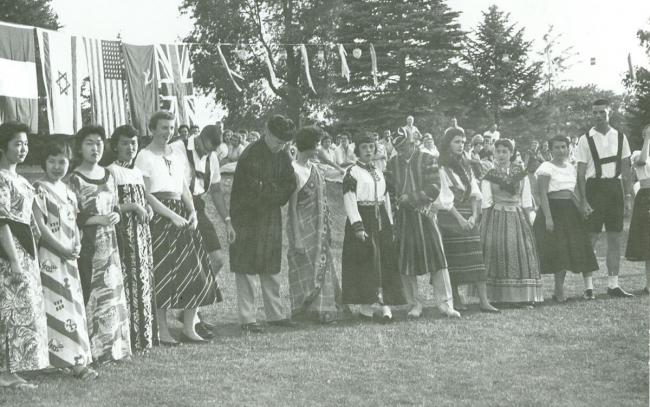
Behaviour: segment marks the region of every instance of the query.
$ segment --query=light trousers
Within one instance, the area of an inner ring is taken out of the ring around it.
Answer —
[[[433,287],[434,301],[436,306],[446,303],[453,308],[453,295],[448,270],[445,268],[431,275],[431,283]],[[401,275],[406,299],[410,306],[422,305],[422,299],[419,293],[417,276],[413,275]]]
[[[285,318],[282,304],[280,296],[280,274],[264,274],[256,275],[235,273],[236,281],[239,320],[241,324],[256,323],[256,314],[254,288],[254,280],[259,278],[262,294],[265,312],[268,321],[277,321]]]

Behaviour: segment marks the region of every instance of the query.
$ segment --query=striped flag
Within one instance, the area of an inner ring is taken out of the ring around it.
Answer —
[[[38,98],[35,55],[35,45],[33,28],[4,24],[0,24],[0,123],[11,121],[20,121],[28,125],[33,133],[38,132]]]
[[[103,126],[109,137],[116,127],[127,123],[125,94],[124,87],[124,64],[120,41],[110,41],[87,38],[83,38],[84,45],[90,79],[90,85],[92,97],[92,106],[94,122]]]
[[[156,50],[156,60],[157,76],[160,88],[159,93],[161,108],[169,111],[175,116],[178,123],[189,125],[196,122],[193,90],[192,71],[189,47],[185,44],[160,44],[155,46]]]
[[[81,111],[81,84],[78,73],[79,69],[78,62],[78,42],[76,37],[53,31],[37,28],[37,35],[43,75],[47,100],[48,122],[50,134],[60,133],[65,134],[73,134],[82,127]]]

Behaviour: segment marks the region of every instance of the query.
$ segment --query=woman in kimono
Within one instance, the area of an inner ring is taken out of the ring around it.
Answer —
[[[82,288],[77,263],[81,246],[79,229],[76,224],[78,206],[75,194],[61,179],[67,174],[72,153],[70,147],[64,139],[51,139],[46,143],[41,164],[45,172],[45,178],[34,183],[37,194],[33,208],[35,219],[41,234],[39,245],[39,257],[44,298],[48,324],[49,357],[51,366],[62,369],[71,369],[76,377],[86,380],[98,378],[98,372],[88,367],[92,360]]]
[[[7,122],[0,125],[0,350],[0,387],[31,389],[38,387],[19,376],[18,372],[41,370],[49,365],[48,354],[47,327],[42,285],[34,240],[31,227],[34,189],[26,179],[16,173],[16,165],[24,161],[28,152],[27,125],[16,122]]]
[[[292,163],[296,179],[297,187],[289,201],[287,232],[289,245],[287,253],[290,297],[291,301],[292,318],[302,315],[315,317],[320,323],[332,323],[338,316],[338,305],[340,301],[340,288],[333,261],[331,249],[331,218],[327,203],[325,179],[316,165],[311,161],[316,157],[318,144],[323,130],[313,125],[299,130],[295,138],[298,151],[297,159]]]
[[[356,140],[355,153],[360,160],[347,169],[343,182],[343,200],[347,216],[342,253],[342,280],[343,304],[360,304],[359,314],[361,318],[370,319],[373,315],[373,304],[381,305],[382,321],[387,322],[392,321],[391,305],[401,305],[406,303],[400,274],[397,263],[391,206],[383,174],[374,166],[375,142],[371,137],[365,135]]]
[[[158,336],[154,313],[155,309],[152,246],[149,222],[153,213],[150,206],[146,201],[142,173],[133,166],[138,149],[138,135],[136,129],[129,125],[116,127],[111,139],[111,147],[117,159],[107,167],[117,184],[120,211],[122,215],[116,229],[123,272],[125,293],[130,315],[131,346],[133,351],[144,351],[158,343]]]
[[[450,210],[442,210],[438,212],[438,222],[442,237],[453,292],[455,308],[462,311],[468,309],[461,302],[458,293],[458,286],[466,284],[476,284],[482,312],[495,313],[500,311],[492,306],[488,300],[486,284],[487,277],[478,223],[481,195],[479,187],[468,160],[463,156],[463,149],[466,139],[463,130],[456,128],[452,128],[447,131],[442,139],[439,147],[440,153],[441,176],[454,194],[454,204]]]
[[[124,291],[122,270],[117,241],[115,226],[120,220],[116,185],[113,177],[109,171],[98,164],[104,150],[105,132],[101,126],[88,126],[82,128],[76,135],[77,146],[76,151],[80,157],[80,163],[71,175],[68,182],[72,190],[76,193],[80,209],[77,221],[82,231],[81,250],[80,257],[78,262],[87,314],[92,355],[94,360],[99,363],[120,360],[131,356],[129,315]]]
[[[542,283],[536,245],[529,219],[529,215],[533,205],[529,180],[525,169],[512,163],[513,145],[509,139],[500,139],[495,142],[495,167],[484,176],[482,183],[482,206],[484,213],[481,225],[481,234],[484,256],[487,268],[487,285],[489,298],[496,303],[532,304],[543,301]]]

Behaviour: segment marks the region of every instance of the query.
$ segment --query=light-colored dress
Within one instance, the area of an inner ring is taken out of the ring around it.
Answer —
[[[21,275],[14,275],[8,257],[0,246],[0,350],[0,370],[14,372],[39,370],[47,367],[49,363],[47,341],[47,325],[40,273],[32,231],[30,227],[32,220],[32,207],[35,193],[33,188],[26,179],[21,176],[6,170],[0,170],[0,225],[9,225],[22,271]]]
[[[129,315],[124,290],[123,279],[116,234],[114,226],[91,225],[82,227],[82,246],[79,261],[79,268],[86,306],[92,355],[95,361],[118,360],[131,355]],[[70,176],[69,183],[72,190],[76,193],[80,208],[78,223],[83,226],[90,217],[98,215],[107,215],[114,211],[118,202],[117,189],[114,179],[107,169],[102,179],[91,179],[76,171]]]

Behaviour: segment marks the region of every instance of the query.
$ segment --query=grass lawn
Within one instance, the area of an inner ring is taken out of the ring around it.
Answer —
[[[226,301],[204,310],[210,320],[220,324],[218,337],[207,345],[186,345],[176,348],[157,348],[145,355],[136,355],[131,362],[100,366],[100,379],[89,384],[58,374],[32,374],[41,385],[33,393],[0,389],[0,406],[163,406],[266,405],[319,406],[324,405],[515,406],[648,406],[648,296],[617,300],[605,298],[606,271],[599,271],[594,278],[598,300],[588,302],[581,299],[583,279],[578,275],[567,275],[566,292],[573,300],[560,306],[549,301],[533,310],[507,310],[497,315],[481,314],[474,303],[459,321],[444,318],[429,304],[422,318],[415,321],[405,320],[405,309],[396,313],[397,322],[389,325],[361,323],[351,318],[331,326],[304,324],[293,330],[270,328],[262,335],[244,335],[239,331],[236,318],[236,296],[234,278],[226,266],[218,276]],[[636,293],[645,285],[643,263],[623,262],[620,281],[623,287]],[[336,257],[340,257],[344,215],[338,189],[333,186],[329,192],[333,218]],[[550,299],[553,285],[552,277],[544,276],[545,296]],[[423,294],[430,297],[430,288],[423,277],[419,282]],[[604,268],[603,247],[598,247],[599,261]],[[283,296],[288,307],[287,287],[283,286]],[[263,319],[261,299],[258,312]]]

